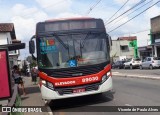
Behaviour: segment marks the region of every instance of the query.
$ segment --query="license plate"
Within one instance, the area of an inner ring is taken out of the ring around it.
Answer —
[[[82,89],[75,89],[74,88],[73,93],[78,93],[85,92],[85,88],[80,88]]]

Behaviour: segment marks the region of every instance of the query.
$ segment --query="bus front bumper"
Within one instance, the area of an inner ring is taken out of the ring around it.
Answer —
[[[98,89],[97,90],[89,91],[82,92],[78,93],[67,94],[61,95],[57,92],[59,91],[54,91],[50,89],[43,85],[42,85],[40,89],[41,89],[42,98],[48,100],[52,100],[61,99],[75,97],[89,95],[101,93],[106,92],[112,90],[112,77],[110,77],[102,84],[100,84]]]

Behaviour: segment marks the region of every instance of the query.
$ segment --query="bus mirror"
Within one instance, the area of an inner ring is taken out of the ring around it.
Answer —
[[[29,50],[30,54],[34,54],[35,52],[35,45],[33,40],[30,40],[29,43]]]

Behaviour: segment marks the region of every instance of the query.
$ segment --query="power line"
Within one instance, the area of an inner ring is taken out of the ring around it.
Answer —
[[[130,34],[135,34],[144,32],[149,30],[151,29],[145,29],[147,30],[143,30],[133,33]]]
[[[128,0],[115,12],[106,22],[110,21],[121,9],[127,4],[129,0]]]
[[[142,8],[154,0],[151,0],[149,1],[143,5],[139,7],[127,15],[126,16],[126,17],[130,15],[138,10]],[[115,24],[125,18],[123,17],[118,20],[113,23]],[[112,27],[113,27],[113,26],[112,25]]]
[[[146,9],[141,12],[135,16],[133,17],[129,20],[122,24],[110,31],[107,33],[110,33],[122,26],[129,22],[135,18],[149,9],[160,2],[160,0],[158,1]]]
[[[146,30],[141,30],[133,33],[129,33],[117,34],[115,35],[127,35],[127,34],[131,35],[140,33],[151,30],[149,29],[144,29]]]
[[[151,0],[149,1],[143,5],[139,7],[127,15],[128,16],[136,11],[140,9],[148,4],[154,0]]]
[[[95,3],[97,4],[94,4],[94,5],[90,7],[89,12],[88,10],[87,15],[90,14],[91,11],[103,0],[99,0]]]
[[[108,25],[109,24],[120,17],[125,14],[139,5],[146,1],[147,0],[142,0],[135,5],[126,11],[115,18],[107,23],[107,22],[105,22],[106,24],[104,25]]]

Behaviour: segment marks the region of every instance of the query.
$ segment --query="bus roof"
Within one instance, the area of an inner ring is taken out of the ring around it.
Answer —
[[[83,20],[94,19],[96,18],[86,17],[75,17],[73,18],[64,18],[54,19],[44,21],[46,22],[51,22],[60,21],[64,21],[69,20],[67,21],[72,20]]]
[[[46,32],[57,32],[61,33],[62,32],[71,32],[88,31],[105,31],[105,29],[104,24],[102,19],[98,18],[83,17],[80,17],[76,18],[63,18],[59,19],[47,20],[46,21],[37,23],[36,30],[37,33]]]

